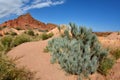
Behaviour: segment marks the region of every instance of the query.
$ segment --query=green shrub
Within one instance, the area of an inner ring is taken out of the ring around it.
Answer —
[[[99,72],[104,75],[106,76],[108,73],[110,69],[111,69],[115,62],[112,58],[107,58],[103,59],[103,60],[100,64],[99,69],[98,67],[98,72]]]
[[[30,36],[25,34],[20,35],[16,36],[14,40],[12,45],[15,46],[17,46],[21,44],[26,42],[30,42],[31,40]]]
[[[115,49],[117,50],[114,50],[111,52],[113,56],[116,60],[120,58],[120,49]]]
[[[15,29],[19,30],[23,30],[19,27],[16,27]]]
[[[8,60],[7,56],[6,58],[5,56],[5,54],[3,58],[3,56],[0,56],[0,80],[33,80],[34,76],[32,72],[28,71],[27,70],[23,68],[18,68],[14,66],[16,66],[13,62],[12,60]]]
[[[43,33],[48,32],[48,30],[44,30],[38,29],[39,32],[45,32]]]
[[[44,33],[41,35],[42,39],[43,40],[44,40],[48,39],[54,35],[53,33],[49,33],[49,34]]]
[[[9,35],[2,37],[1,40],[0,40],[3,45],[3,46],[8,47],[10,47],[11,43],[13,39],[12,40],[13,37]]]
[[[4,47],[0,42],[0,52],[4,51]]]
[[[8,35],[9,35],[9,32],[7,32],[3,34]]]
[[[44,40],[48,39],[48,37],[46,33],[43,33],[42,36],[42,40]]]
[[[45,54],[46,53],[50,52],[49,51],[47,47],[44,49]]]
[[[35,36],[34,31],[30,30],[28,30],[27,34],[31,36]]]
[[[14,32],[11,32],[10,35],[15,36],[18,34]]]
[[[85,77],[86,77],[90,74],[92,74],[97,71],[98,68],[100,64],[99,63],[104,59],[102,58],[106,57],[108,52],[102,48],[95,34],[93,34],[91,29],[87,29],[84,27],[79,27],[74,24],[71,24],[70,22],[70,29],[71,33],[70,35],[69,30],[65,30],[65,36],[57,38],[54,38],[48,42],[48,46],[47,46],[49,51],[51,52],[52,57],[51,62],[53,63],[58,62],[63,70],[67,72],[68,73],[72,74],[77,75],[82,78],[81,74],[82,75]]]

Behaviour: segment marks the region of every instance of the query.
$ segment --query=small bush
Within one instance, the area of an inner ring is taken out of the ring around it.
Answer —
[[[4,51],[4,47],[0,42],[0,52]]]
[[[34,76],[32,72],[28,71],[27,70],[23,68],[18,68],[14,66],[16,66],[13,62],[12,60],[8,60],[7,56],[6,58],[4,54],[4,57],[0,56],[0,80],[31,80],[35,77],[32,76]],[[0,52],[0,54],[1,54],[1,53]]]
[[[120,49],[115,49],[117,50],[113,50],[111,53],[116,60],[120,58]]]
[[[38,29],[39,32],[45,32],[43,33],[48,32],[48,30],[44,30]]]
[[[15,29],[19,30],[23,30],[19,27],[16,27]]]
[[[42,40],[45,40],[53,36],[55,34],[52,33],[48,33],[50,34],[43,33],[41,37],[42,37]]]
[[[30,30],[28,30],[27,34],[31,36],[32,36],[36,35],[34,33],[34,31]]]
[[[42,36],[42,40],[44,40],[48,39],[48,35],[45,33],[43,33]]]
[[[49,51],[48,47],[47,46],[44,50],[45,53],[48,53]]]
[[[11,43],[13,39],[12,40],[13,37],[8,35],[3,37],[2,37],[0,41],[2,42],[0,43],[4,45],[2,46],[9,47],[10,47]]]
[[[112,58],[107,58],[103,59],[103,60],[100,64],[99,69],[98,67],[98,72],[99,72],[104,75],[106,76],[107,75],[109,70],[111,69],[115,62]]]
[[[118,35],[120,35],[120,31],[119,30]]]
[[[14,40],[12,45],[15,46],[17,46],[21,44],[26,42],[30,42],[31,40],[30,36],[26,35],[27,34],[24,34],[16,36]]]
[[[9,32],[6,32],[3,34],[8,35],[9,35]]]
[[[15,36],[18,34],[14,32],[11,32],[10,35]]]

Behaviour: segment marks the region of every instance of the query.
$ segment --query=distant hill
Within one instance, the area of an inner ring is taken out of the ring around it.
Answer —
[[[55,28],[57,25],[50,23],[48,23],[46,24],[33,18],[30,14],[31,13],[27,13],[27,14],[22,15],[17,18],[13,20],[9,20],[4,22],[5,23],[0,24],[0,27],[5,27],[14,28],[18,28],[18,27],[22,29],[36,29],[45,30],[49,31]]]

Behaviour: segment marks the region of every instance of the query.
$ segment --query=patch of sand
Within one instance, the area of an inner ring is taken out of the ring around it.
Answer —
[[[23,44],[15,48],[9,52],[8,53],[7,55],[12,58],[23,56],[23,57],[18,60],[17,62],[17,66],[24,66],[32,71],[36,71],[37,72],[36,76],[37,78],[40,77],[40,80],[72,80],[70,79],[74,80],[74,76],[66,76],[66,73],[62,70],[61,69],[59,65],[57,64],[51,64],[50,62],[50,58],[51,58],[49,53],[44,53],[43,51],[46,45],[47,45],[47,41],[39,41],[37,42],[32,42]]]

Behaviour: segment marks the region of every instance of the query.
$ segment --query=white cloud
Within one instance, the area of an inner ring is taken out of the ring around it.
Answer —
[[[26,12],[31,9],[40,8],[53,6],[63,4],[64,2],[64,0],[0,0],[0,18],[2,18],[8,16],[12,14],[20,15]]]

